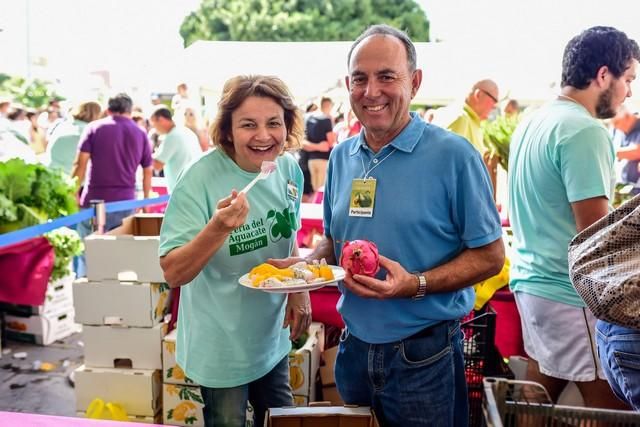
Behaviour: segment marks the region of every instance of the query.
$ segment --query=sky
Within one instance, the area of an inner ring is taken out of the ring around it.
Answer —
[[[140,91],[173,91],[181,65],[182,41],[177,31],[184,17],[198,6],[198,0],[3,0],[0,17],[0,72],[26,75],[28,71],[34,77],[58,77],[66,91],[79,91],[99,85],[100,79],[89,76],[91,71],[110,70],[112,87],[133,87]],[[457,56],[455,46],[475,46],[488,63],[497,58],[500,64],[512,57],[523,63],[528,50],[548,51],[553,67],[559,62],[562,48],[571,37],[587,27],[595,25],[612,25],[640,40],[640,0],[581,0],[418,0],[430,20],[432,38],[452,45],[451,57]],[[27,70],[28,57],[33,59]]]

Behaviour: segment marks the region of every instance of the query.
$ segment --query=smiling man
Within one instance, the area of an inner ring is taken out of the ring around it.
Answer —
[[[527,379],[540,383],[546,388],[555,402],[568,381],[575,381],[588,407],[618,408],[623,406],[615,400],[604,378],[595,349],[595,319],[574,289],[569,278],[567,255],[568,244],[575,235],[607,214],[614,186],[614,149],[607,131],[598,119],[612,118],[631,92],[630,85],[635,78],[640,53],[637,44],[623,33],[611,27],[592,27],[570,40],[565,49],[562,64],[561,94],[521,122],[512,136],[509,177],[509,210],[514,236],[510,286],[515,295],[521,317],[525,349],[529,357]]]
[[[416,67],[416,49],[406,34],[390,26],[376,25],[366,30],[353,44],[348,56],[348,75],[346,79],[352,109],[362,124],[364,132],[338,144],[333,150],[329,161],[324,203],[325,237],[309,258],[336,263],[346,241],[365,239],[374,242],[379,249],[381,271],[374,277],[348,274],[340,285],[341,297],[337,307],[347,325],[341,338],[335,371],[338,390],[345,403],[372,406],[384,426],[466,426],[468,421],[466,386],[459,320],[472,309],[474,296],[470,285],[496,274],[504,263],[504,253],[499,219],[492,197],[491,183],[479,153],[464,139],[448,131],[426,123],[417,115],[409,113],[409,105],[421,85],[422,71]],[[353,200],[369,191],[370,202],[353,207]]]

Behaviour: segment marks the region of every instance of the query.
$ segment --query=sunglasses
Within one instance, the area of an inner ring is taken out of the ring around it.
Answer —
[[[496,103],[500,102],[499,101],[498,99],[487,91],[479,88],[478,90],[479,90],[489,97],[490,98]]]

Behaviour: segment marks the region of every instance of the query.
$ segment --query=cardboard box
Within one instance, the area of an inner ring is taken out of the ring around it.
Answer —
[[[309,328],[309,336],[303,347],[290,353],[289,357],[290,371],[290,382],[294,396],[295,395],[308,397],[310,402],[315,400],[315,384],[319,366],[321,351],[324,341],[324,325],[321,323],[313,322]]]
[[[164,214],[158,213],[137,213],[124,219],[121,226],[107,232],[107,234],[114,235],[152,236],[159,236],[162,222]]]
[[[324,361],[324,365],[319,367],[320,373],[321,383],[325,386],[335,385],[335,377],[334,373],[335,367],[335,362],[338,350],[338,345],[325,350],[322,355]]]
[[[121,226],[103,235],[90,235],[85,240],[85,255],[87,266],[87,277],[91,280],[101,281],[107,279],[159,283],[165,282],[163,274],[159,264],[158,252],[160,227],[162,222],[163,214],[136,214],[124,219]]]
[[[35,306],[15,304],[0,302],[0,310],[10,314],[25,317],[33,315],[45,315],[61,313],[73,308],[73,298],[72,283],[76,273],[71,274],[54,282],[50,282],[47,286],[44,304]]]
[[[127,415],[128,422],[132,422],[146,424],[162,424],[162,414],[158,413],[155,417],[145,416],[141,416]],[[76,417],[81,418],[86,418],[85,412],[78,411],[76,413]]]
[[[74,313],[73,306],[55,314],[37,315],[25,317],[10,315],[5,315],[5,322],[6,336],[8,339],[42,345],[48,345],[56,341],[64,338],[78,331],[78,327],[74,321]]]
[[[113,280],[122,280],[157,283],[165,282],[164,276],[159,264],[158,252],[159,242],[159,236],[107,235],[93,235],[85,237],[85,255],[87,266],[87,278],[92,281]]]
[[[186,426],[196,426],[194,427],[204,426],[203,409],[204,405],[199,386],[189,386],[164,383],[163,386],[163,421],[165,425]]]
[[[335,385],[331,386],[324,386],[322,389],[322,401],[330,402],[333,405],[338,405],[336,406],[344,405],[344,401],[342,399]]]
[[[357,407],[335,406],[323,407],[318,406],[314,407],[278,408],[269,408],[265,424],[268,427],[331,427],[335,426],[340,427],[378,427],[378,423],[374,414],[369,407]]]
[[[128,415],[153,417],[160,412],[162,404],[161,379],[159,370],[114,369],[89,367],[82,365],[75,372],[76,411],[85,411],[93,399],[99,398],[107,402],[120,403]]]
[[[309,400],[308,396],[305,396],[293,395],[293,400],[294,406],[308,406],[309,404]]]
[[[189,385],[194,386],[198,385],[195,382],[186,376],[183,370],[177,363],[175,357],[176,340],[177,334],[177,329],[175,329],[164,337],[162,349],[163,381],[166,384]]]
[[[112,281],[92,282],[85,279],[81,279],[73,283],[73,298],[75,302],[76,316],[76,322],[88,325],[116,325],[132,327],[152,327],[161,323],[168,309],[168,304],[170,289],[166,283],[148,283]]]
[[[125,367],[136,369],[155,369],[162,370],[161,346],[163,337],[166,330],[166,325],[161,324],[151,328],[133,328],[114,326],[95,326],[87,325],[83,326],[84,352],[85,356],[84,361],[87,366],[108,368]]]

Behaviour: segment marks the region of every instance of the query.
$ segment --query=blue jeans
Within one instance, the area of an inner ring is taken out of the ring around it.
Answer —
[[[127,210],[125,211],[106,213],[104,232],[108,231],[118,227],[122,224],[123,219],[133,214],[135,210]],[[74,259],[74,264],[76,271],[76,277],[86,277],[86,262],[84,253]],[[76,230],[83,241],[86,236],[90,235],[93,231],[91,223],[91,219],[80,222],[77,224],[77,228]]]
[[[211,388],[200,386],[204,402],[204,419],[206,427],[243,427],[247,425],[253,425],[257,427],[262,427],[264,423],[265,413],[268,408],[274,407],[293,406],[292,392],[289,383],[289,363],[287,355],[266,375],[248,384],[229,388]],[[248,400],[253,407],[255,420],[254,424],[247,423],[246,414]]]
[[[369,344],[351,335],[347,329],[343,330],[335,365],[335,375],[337,388],[345,403],[373,407],[381,426],[416,427],[423,426],[436,427],[443,426],[464,427],[468,425],[468,402],[464,366],[462,339],[459,322],[455,320],[441,322],[401,341],[384,344]]]
[[[640,411],[640,331],[612,324],[598,319],[596,326],[598,351],[601,364],[607,380],[617,397],[631,405],[636,411]]]

